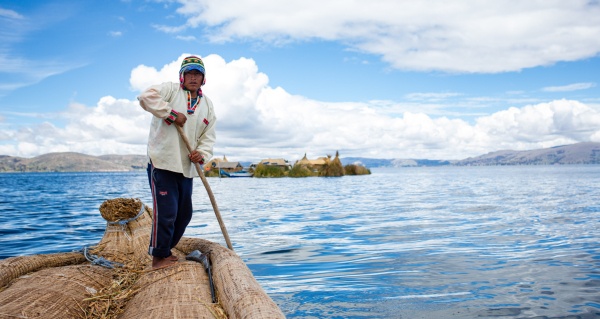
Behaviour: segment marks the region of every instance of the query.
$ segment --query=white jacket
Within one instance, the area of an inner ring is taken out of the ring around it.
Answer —
[[[200,152],[204,157],[204,161],[208,162],[213,154],[213,147],[216,141],[216,135],[215,130],[216,118],[211,100],[205,94],[193,114],[187,114],[187,91],[181,89],[179,84],[170,82],[152,86],[141,94],[137,99],[143,109],[153,114],[149,135],[147,151],[148,159],[156,168],[180,173],[189,178],[198,176],[194,164],[189,160],[187,147],[180,137],[174,123],[170,125],[165,122],[171,111],[174,110],[186,116],[187,120],[183,128],[192,148]]]

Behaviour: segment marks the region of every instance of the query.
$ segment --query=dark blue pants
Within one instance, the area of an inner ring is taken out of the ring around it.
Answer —
[[[171,256],[171,249],[176,246],[183,235],[187,226],[191,220],[193,211],[192,204],[192,195],[193,179],[184,177],[182,174],[156,168],[150,163],[147,168],[149,181],[153,199],[153,221],[149,249],[149,254],[156,257],[165,258]]]

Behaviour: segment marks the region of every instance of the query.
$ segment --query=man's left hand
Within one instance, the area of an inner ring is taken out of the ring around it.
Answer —
[[[200,152],[196,151],[192,151],[188,156],[193,163],[205,164],[204,163],[204,158],[202,154]]]

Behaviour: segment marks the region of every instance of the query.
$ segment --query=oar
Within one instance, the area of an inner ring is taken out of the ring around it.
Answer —
[[[194,163],[197,171],[206,189],[222,232],[226,241],[228,248],[233,251],[234,250],[230,241],[226,228],[222,219],[215,199],[211,189],[204,175],[203,171],[198,163]],[[193,150],[183,130],[181,126],[175,125],[190,154]]]

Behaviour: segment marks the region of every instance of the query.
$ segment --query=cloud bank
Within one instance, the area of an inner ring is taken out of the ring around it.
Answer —
[[[184,34],[191,29],[205,28],[212,42],[255,41],[278,45],[296,41],[334,41],[343,43],[348,49],[378,56],[392,67],[401,70],[434,71],[469,73],[493,73],[515,71],[533,67],[550,65],[560,61],[573,61],[596,56],[600,51],[600,6],[599,1],[569,0],[524,1],[518,0],[487,1],[471,0],[456,1],[434,0],[427,1],[411,0],[382,0],[371,2],[351,0],[334,0],[325,2],[316,0],[290,1],[243,0],[178,0],[180,6],[177,11],[188,20],[182,25],[154,27],[165,32]]]
[[[354,156],[376,158],[461,159],[503,149],[526,150],[587,141],[600,142],[600,112],[597,107],[572,100],[556,100],[543,103],[519,106],[508,106],[502,111],[479,117],[472,123],[459,119],[414,111],[414,101],[410,101],[409,107],[400,102],[375,101],[366,103],[345,102],[331,103],[314,100],[288,93],[283,87],[270,87],[268,76],[261,72],[253,59],[242,58],[228,62],[218,55],[210,55],[203,58],[207,69],[207,83],[203,90],[213,101],[218,118],[215,156],[226,156],[231,160],[257,161],[267,157],[283,157],[292,161],[300,158],[306,153],[311,158],[332,154],[338,149],[342,157]],[[60,116],[67,123],[61,127],[49,122],[16,130],[8,128],[0,131],[0,154],[28,157],[50,152],[72,151],[95,155],[110,154],[144,154],[151,115],[142,110],[137,101],[105,96],[95,106],[69,105]],[[130,84],[132,90],[141,91],[153,84],[168,81],[177,81],[178,68],[185,54],[176,60],[158,68],[151,66],[139,65],[131,71]],[[458,95],[454,94],[434,96],[437,102]]]

